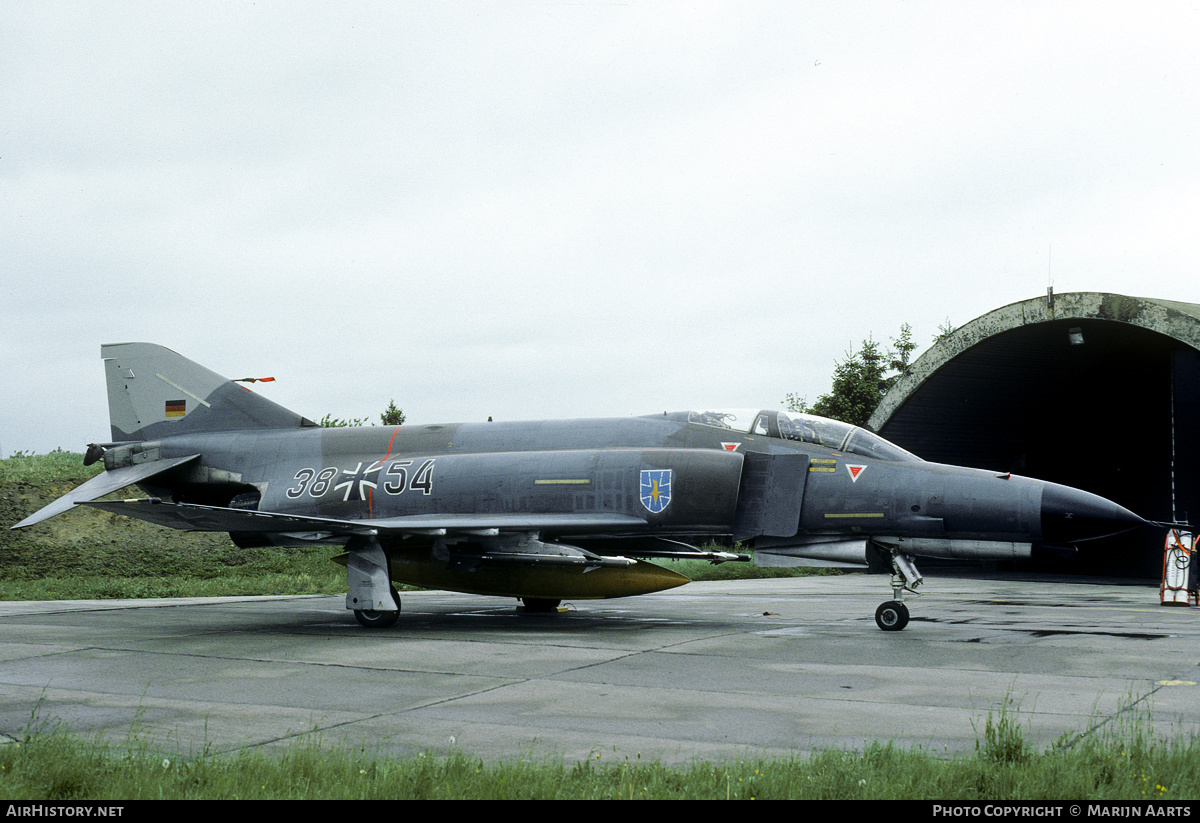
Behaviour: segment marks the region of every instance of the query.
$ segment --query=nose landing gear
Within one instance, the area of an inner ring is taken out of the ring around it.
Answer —
[[[884,631],[900,631],[906,627],[910,618],[908,607],[901,599],[904,590],[917,595],[916,589],[923,580],[913,561],[911,556],[902,553],[895,547],[872,541],[877,548],[887,555],[893,570],[891,581],[894,599],[880,604],[875,613],[875,619],[878,627]]]
[[[901,600],[892,600],[880,604],[875,613],[875,619],[879,628],[884,631],[900,631],[908,624],[910,616],[907,606]]]

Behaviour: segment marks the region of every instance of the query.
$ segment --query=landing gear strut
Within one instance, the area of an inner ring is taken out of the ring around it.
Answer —
[[[904,591],[916,594],[916,588],[924,580],[909,555],[901,553],[898,548],[873,542],[877,549],[886,554],[891,564],[893,572],[891,580],[894,599],[883,603],[876,610],[875,619],[879,628],[884,631],[900,631],[906,627],[910,618],[908,607],[901,599]]]
[[[400,601],[398,593],[390,581],[390,566],[386,553],[374,536],[354,536],[348,541],[346,562],[349,591],[346,598],[346,608],[353,610],[356,620],[365,628],[386,628],[394,624],[399,617]]]

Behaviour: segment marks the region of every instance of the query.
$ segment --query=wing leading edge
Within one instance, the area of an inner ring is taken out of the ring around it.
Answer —
[[[436,536],[451,532],[489,533],[544,530],[602,532],[645,526],[645,520],[633,516],[614,514],[524,514],[520,515],[470,514],[442,514],[405,516],[379,519],[350,520],[174,503],[155,498],[116,501],[78,500],[82,504],[176,529],[195,531],[216,531],[258,533],[327,532],[338,535],[413,535]]]

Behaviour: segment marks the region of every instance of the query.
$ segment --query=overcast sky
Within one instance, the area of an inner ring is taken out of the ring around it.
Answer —
[[[0,453],[82,446],[110,438],[99,345],[141,340],[163,344],[229,377],[276,376],[261,392],[305,416],[376,417],[393,397],[412,422],[626,415],[712,406],[779,406],[789,391],[814,399],[828,389],[833,365],[867,336],[887,344],[907,321],[923,350],[944,323],[959,325],[1002,305],[1055,291],[1103,291],[1200,303],[1200,64],[1198,3],[1062,2],[511,3],[445,2],[67,3],[5,0],[0,42]]]

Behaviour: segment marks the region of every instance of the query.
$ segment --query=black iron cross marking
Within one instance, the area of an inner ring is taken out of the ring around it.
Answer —
[[[350,477],[335,485],[335,490],[345,489],[343,501],[355,500],[365,500],[367,496],[367,489],[375,490],[378,483],[368,480],[367,476],[373,473],[377,474],[382,467],[382,461],[377,461],[364,470],[362,462],[358,463],[354,470],[342,470],[341,475]]]

